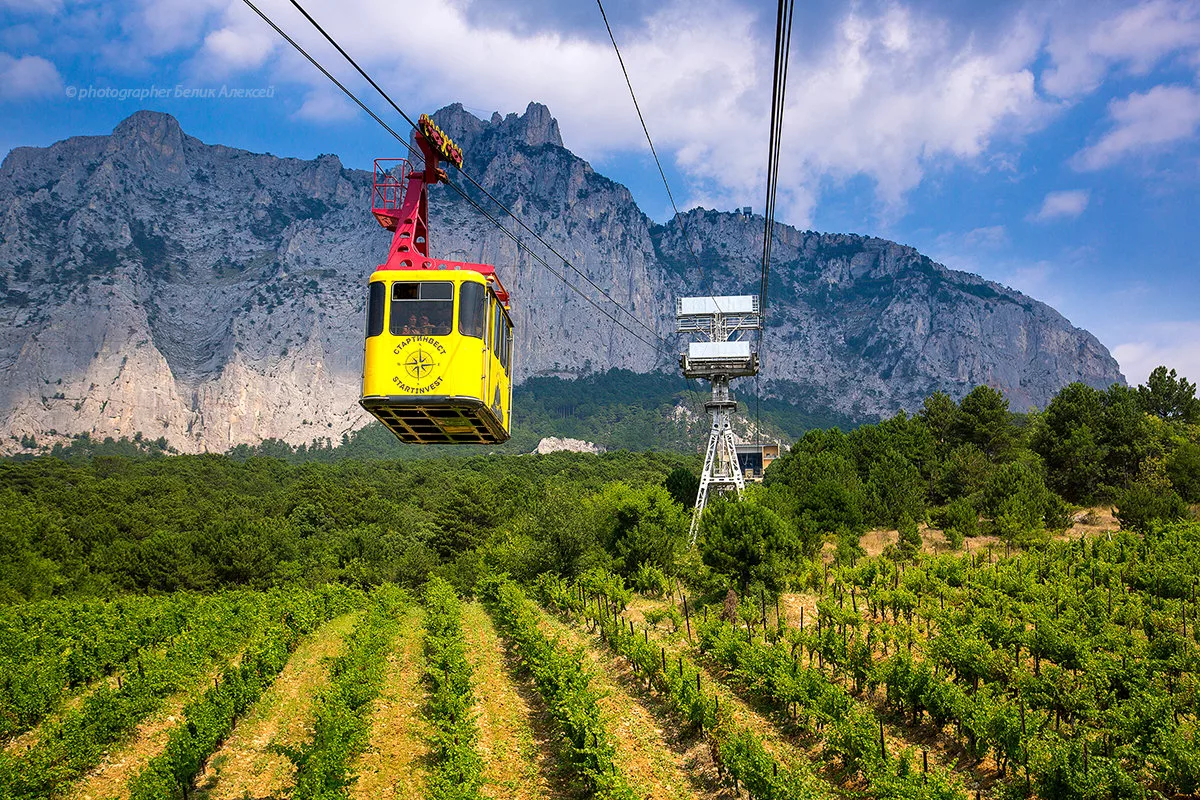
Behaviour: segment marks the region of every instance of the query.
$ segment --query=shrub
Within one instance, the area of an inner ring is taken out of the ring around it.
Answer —
[[[1148,530],[1152,522],[1157,520],[1172,521],[1187,519],[1191,516],[1189,508],[1182,498],[1172,489],[1163,485],[1158,481],[1144,479],[1135,482],[1119,496],[1115,515],[1120,522],[1122,528],[1144,533]]]

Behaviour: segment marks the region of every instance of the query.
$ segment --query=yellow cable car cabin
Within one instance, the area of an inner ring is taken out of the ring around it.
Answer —
[[[372,202],[373,213],[382,226],[395,232],[387,261],[369,277],[367,319],[361,404],[404,442],[422,444],[496,444],[508,440],[511,427],[513,327],[508,312],[508,295],[491,266],[429,258],[427,251],[427,185],[446,176],[437,166],[439,156],[461,166],[461,153],[424,114],[416,138],[425,154],[425,169],[417,171],[401,160],[377,159]],[[399,167],[387,167],[393,161],[401,161]]]

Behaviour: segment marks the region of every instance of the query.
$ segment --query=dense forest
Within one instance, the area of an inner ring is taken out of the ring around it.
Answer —
[[[767,471],[765,484],[751,488],[744,503],[715,503],[705,521],[699,549],[693,553],[684,540],[699,464],[695,456],[620,451],[605,455],[485,456],[407,461],[350,458],[310,459],[289,449],[281,459],[241,448],[225,456],[162,456],[162,448],[142,441],[111,443],[107,448],[127,455],[101,455],[86,441],[61,450],[63,456],[0,462],[0,596],[10,601],[76,594],[212,589],[340,582],[362,587],[389,581],[417,587],[434,571],[467,590],[483,572],[505,572],[525,581],[546,570],[572,576],[592,567],[608,567],[628,576],[650,567],[716,590],[726,582],[778,591],[829,541],[839,562],[853,563],[860,554],[859,537],[870,528],[899,529],[899,556],[917,550],[923,523],[943,532],[950,547],[958,548],[965,537],[992,534],[1013,545],[1038,546],[1054,531],[1070,528],[1075,508],[1111,503],[1123,527],[1143,532],[1153,520],[1185,520],[1200,500],[1200,404],[1193,384],[1161,368],[1142,387],[1096,390],[1076,383],[1063,389],[1043,413],[1013,414],[1000,392],[979,386],[958,403],[939,393],[930,397],[919,412],[852,429],[811,429]]]

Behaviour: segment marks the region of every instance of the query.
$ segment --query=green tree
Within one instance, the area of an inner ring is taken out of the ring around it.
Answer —
[[[1041,456],[1047,467],[1049,486],[1071,500],[1082,503],[1093,502],[1101,490],[1107,448],[1099,440],[1103,410],[1103,393],[1080,382],[1075,382],[1062,389],[1054,398],[1040,417],[1031,444],[1032,449]]]
[[[971,443],[964,443],[954,448],[936,470],[934,485],[936,496],[942,500],[950,500],[971,496],[982,490],[994,469],[994,465],[980,448]]]
[[[1166,464],[1166,471],[1174,490],[1188,503],[1200,503],[1200,443],[1194,442],[1185,442],[1177,447],[1168,458]]]
[[[1190,518],[1191,514],[1186,503],[1167,483],[1162,477],[1152,475],[1143,477],[1133,483],[1118,497],[1115,515],[1120,522],[1122,529],[1132,530],[1141,533],[1147,532],[1153,523],[1161,521],[1173,521]]]
[[[959,408],[950,396],[940,391],[926,397],[918,416],[926,425],[939,452],[943,456],[956,444],[955,433],[958,426]]]
[[[993,460],[1005,460],[1017,444],[1018,435],[1008,401],[1001,392],[981,384],[970,391],[961,402],[955,428],[955,435],[959,440],[975,444]]]
[[[677,556],[685,548],[688,525],[688,514],[664,487],[651,485],[637,490],[619,482],[607,485],[602,492],[589,501],[593,521],[600,533],[601,541],[617,561],[621,574],[631,576],[642,564],[650,564],[669,574],[675,574]]]
[[[707,507],[701,523],[700,552],[704,564],[731,580],[742,593],[753,583],[760,583],[770,592],[777,593],[783,590],[788,575],[801,555],[801,549],[796,534],[785,521],[769,509],[751,502],[736,502],[719,499]]]
[[[679,465],[670,472],[664,482],[664,486],[676,501],[687,509],[695,506],[700,483],[699,477],[690,469]]]
[[[1044,527],[1044,517],[1050,495],[1040,474],[1023,460],[1002,465],[993,475],[984,489],[982,497],[982,510],[985,516],[990,517],[1002,537],[1009,538],[1038,531]]]
[[[922,519],[925,513],[926,483],[915,466],[896,451],[888,450],[870,465],[867,493],[871,507],[871,516],[878,525],[896,526],[904,519]]]
[[[1200,400],[1196,396],[1196,385],[1177,375],[1176,370],[1160,366],[1153,370],[1146,383],[1137,387],[1137,395],[1144,411],[1166,420],[1177,420],[1189,424],[1200,423]]]
[[[915,557],[922,547],[922,540],[917,522],[910,516],[905,515],[899,522],[898,529],[898,550],[901,558],[908,559]]]

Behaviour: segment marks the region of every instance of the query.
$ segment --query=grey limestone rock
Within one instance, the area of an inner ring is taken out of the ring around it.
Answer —
[[[341,436],[368,421],[358,405],[366,276],[385,255],[390,237],[369,215],[370,173],[345,168],[334,155],[303,161],[201,143],[165,114],[141,110],[119,124],[110,136],[75,137],[44,148],[16,148],[0,166],[0,415],[6,451],[25,435],[161,436],[183,452],[216,450],[273,437],[296,443]],[[479,120],[456,103],[434,117],[466,151],[468,173],[530,228],[521,228],[484,194],[460,179],[468,195],[541,256],[541,264],[445,185],[431,190],[431,250],[436,256],[496,264],[513,297],[518,381],[534,375],[576,376],[615,367],[644,371],[675,368],[674,297],[700,292],[693,249],[722,294],[756,291],[762,218],[697,209],[685,214],[689,250],[678,222],[658,226],[639,210],[627,189],[599,174],[564,147],[558,125],[546,107],[532,102],[523,114]],[[767,393],[809,406],[864,418],[915,408],[934,389],[960,396],[980,382],[1003,389],[1016,409],[1044,405],[1060,387],[1077,379],[1099,387],[1123,379],[1105,347],[1049,307],[1005,287],[938,265],[910,248],[880,239],[800,231],[778,224],[763,377]]]

